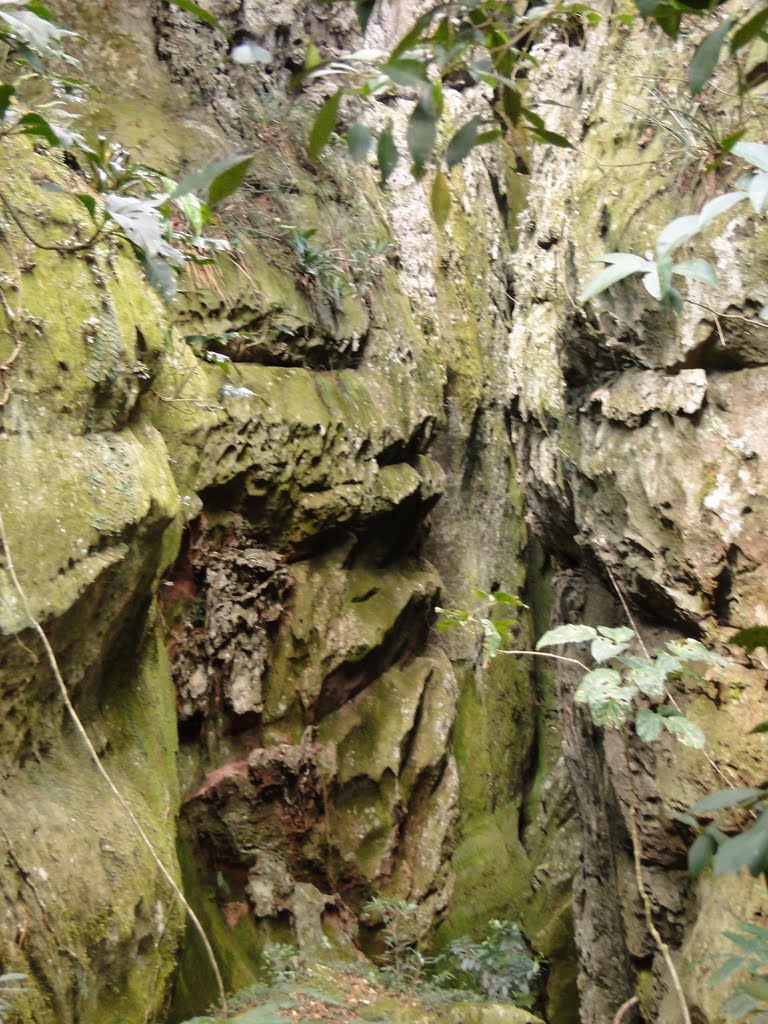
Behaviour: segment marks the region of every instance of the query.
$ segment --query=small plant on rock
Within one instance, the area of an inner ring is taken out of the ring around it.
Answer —
[[[466,935],[453,941],[449,948],[450,955],[458,962],[458,967],[469,979],[472,985],[488,999],[497,1002],[510,1002],[523,1007],[529,1006],[532,1001],[531,985],[540,971],[539,961],[530,954],[517,923],[495,920],[490,921],[489,935],[481,942],[471,942]]]

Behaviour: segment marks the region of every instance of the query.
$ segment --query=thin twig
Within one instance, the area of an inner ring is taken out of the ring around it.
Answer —
[[[651,903],[645,888],[642,870],[641,855],[641,848],[636,823],[634,799],[631,799],[629,810],[629,823],[634,859],[635,877],[638,891],[643,904],[647,927],[655,943],[665,962],[680,1004],[684,1024],[691,1024],[691,1019],[685,996],[678,973],[671,956],[669,948],[662,938],[653,920]]]
[[[624,1002],[619,1008],[614,1016],[612,1024],[621,1024],[623,1018],[626,1012],[636,1004],[639,1003],[639,996],[635,995]]]
[[[92,761],[113,795],[125,812],[145,845],[158,869],[184,907],[195,927],[204,946],[216,980],[222,1011],[226,1014],[228,1010],[225,990],[220,970],[207,935],[200,921],[177,883],[164,864],[134,812],[115,784],[102,763],[72,703],[55,655],[45,632],[30,610],[26,595],[17,576],[6,536],[2,514],[0,512],[0,543],[9,575],[18,594],[21,605],[30,625],[39,638],[47,656],[52,673],[57,684],[65,707]]]
[[[89,249],[95,244],[103,232],[107,222],[102,223],[90,238],[80,243],[44,243],[35,238],[29,231],[4,193],[0,192],[0,203],[26,239],[38,249],[63,253],[75,253]]]
[[[577,665],[587,674],[590,670],[586,665],[577,659],[570,657],[553,654],[553,653],[528,650],[498,650],[496,654],[538,657],[552,659]]]
[[[768,321],[755,319],[738,314],[733,314],[715,311],[712,307],[704,303],[690,299],[683,300],[690,304],[704,309],[711,313],[717,318],[738,320],[764,329],[768,328]]]

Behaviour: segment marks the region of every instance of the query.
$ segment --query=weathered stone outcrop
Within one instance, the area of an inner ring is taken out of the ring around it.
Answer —
[[[510,372],[517,410],[514,429],[530,524],[558,562],[556,620],[613,624],[627,621],[618,595],[631,606],[650,647],[675,635],[695,635],[718,647],[739,627],[766,621],[765,584],[766,484],[760,461],[765,439],[765,330],[753,317],[766,299],[766,227],[745,211],[697,249],[718,265],[719,290],[691,283],[681,315],[662,310],[632,277],[583,307],[574,298],[596,271],[591,261],[608,251],[643,252],[653,246],[657,232],[677,214],[696,211],[709,196],[725,190],[737,171],[726,164],[716,177],[700,178],[670,151],[665,119],[671,109],[687,110],[684,77],[670,73],[684,57],[670,48],[654,52],[647,29],[611,29],[606,24],[588,35],[584,48],[551,46],[535,86],[563,107],[551,107],[552,128],[583,137],[578,152],[540,151],[533,156],[529,206],[520,219],[519,248],[514,261],[515,314]],[[684,853],[693,835],[671,818],[717,787],[760,783],[765,773],[764,744],[747,731],[765,717],[764,664],[760,656],[706,683],[680,685],[676,698],[707,735],[706,755],[666,742],[649,749],[633,737],[597,733],[571,699],[576,680],[568,670],[558,671],[564,750],[577,798],[584,850],[575,888],[576,934],[581,956],[580,988],[584,1021],[606,1021],[637,987],[646,1019],[678,1021],[680,1010],[642,916],[630,838],[635,817],[642,851],[642,871],[659,930],[674,951],[694,1019],[720,1022],[726,989],[708,986],[703,940],[713,960],[726,945],[715,922],[726,892],[737,913],[753,916],[762,898],[759,884],[743,878],[689,885]],[[656,91],[635,88],[641,82],[657,82]],[[715,100],[702,98],[707,113]]]
[[[238,147],[255,153],[246,188],[222,211],[222,224],[239,246],[212,266],[190,266],[173,310],[161,308],[124,245],[108,237],[83,256],[36,252],[11,223],[2,225],[3,348],[2,471],[0,490],[8,542],[34,615],[45,627],[88,735],[172,871],[183,878],[233,989],[251,982],[267,938],[297,941],[310,956],[376,947],[378,927],[362,907],[375,894],[416,902],[412,938],[422,942],[447,918],[446,938],[522,912],[534,865],[519,835],[540,804],[521,810],[525,792],[537,790],[552,761],[535,708],[537,682],[524,667],[499,664],[487,679],[479,661],[479,637],[455,638],[447,656],[433,628],[436,603],[470,604],[474,588],[524,591],[526,538],[510,443],[505,368],[510,309],[507,287],[508,245],[496,205],[506,177],[492,155],[454,172],[462,200],[445,236],[430,222],[425,188],[400,167],[383,198],[369,167],[355,167],[337,144],[313,167],[304,148],[313,100],[288,101],[282,89],[309,39],[329,51],[348,40],[352,18],[287,3],[265,12],[225,1],[211,4],[230,31],[244,26],[276,53],[273,66],[253,72],[235,67],[210,29],[158,2],[132,5],[61,4],[85,38],[75,45],[102,93],[89,97],[87,127],[113,132],[148,162],[178,173]],[[24,971],[31,981],[20,1012],[28,1021],[145,1021],[167,1009],[183,917],[146,852],[99,781],[66,718],[7,571],[0,573],[0,763],[3,767],[2,970]],[[18,207],[44,241],[85,230],[83,208],[35,184],[42,177],[82,190],[81,177],[27,146],[4,141],[1,156]],[[196,939],[188,934],[175,996],[177,1017],[204,1009],[214,994]],[[527,645],[532,624],[522,612],[517,634]],[[405,105],[388,111],[402,132]]]

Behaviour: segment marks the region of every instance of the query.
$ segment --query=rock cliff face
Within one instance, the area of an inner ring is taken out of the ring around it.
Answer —
[[[365,904],[376,895],[415,902],[414,941],[482,933],[489,917],[518,918],[535,950],[549,962],[540,1008],[554,1024],[578,1020],[577,953],[582,1019],[606,1022],[639,982],[648,1019],[678,1020],[663,968],[644,927],[628,835],[635,818],[657,924],[680,960],[691,1003],[709,1024],[719,1020],[720,993],[707,989],[702,951],[712,949],[721,904],[752,913],[761,894],[740,881],[692,890],[685,878],[686,829],[668,818],[717,784],[761,781],[762,741],[745,735],[765,714],[759,663],[678,696],[708,734],[708,756],[596,733],[572,703],[574,680],[518,657],[482,667],[477,636],[437,634],[434,606],[472,606],[476,589],[513,591],[523,599],[514,646],[526,649],[550,621],[624,622],[617,591],[632,605],[647,642],[693,632],[719,644],[734,627],[765,620],[764,484],[760,473],[764,336],[745,320],[717,321],[700,305],[676,320],[628,285],[585,313],[572,300],[603,249],[643,247],[645,227],[663,225],[676,201],[661,194],[665,140],[647,129],[653,99],[627,121],[622,87],[651,71],[640,35],[594,33],[585,49],[551,43],[539,86],[567,107],[568,135],[584,126],[579,154],[534,153],[529,175],[488,150],[453,173],[458,201],[445,234],[431,225],[424,186],[399,167],[385,196],[370,169],[350,164],[339,141],[313,166],[304,145],[316,96],[295,100],[285,89],[310,40],[330,54],[350,44],[354,18],[289,1],[268,5],[210,0],[228,30],[247,29],[276,55],[259,71],[233,66],[214,31],[160,2],[125,3],[61,3],[59,17],[83,32],[79,53],[101,91],[88,98],[87,127],[111,132],[145,161],[177,174],[232,149],[255,154],[247,184],[221,211],[222,228],[238,245],[214,265],[191,265],[172,310],[157,301],[125,246],[107,238],[82,257],[32,248],[12,221],[0,224],[0,512],[28,608],[49,636],[77,710],[101,759],[200,914],[232,989],[251,983],[266,941],[293,941],[314,958],[376,950],[381,930]],[[118,1023],[193,1016],[212,999],[212,978],[178,906],[118,805],[113,803],[69,723],[7,564],[0,573],[0,939],[0,969],[30,976],[19,1010],[23,1021]],[[81,190],[81,176],[23,142],[1,142],[4,187],[43,242],[86,231],[84,208],[37,182]],[[738,223],[717,245],[724,304],[741,317],[767,301],[760,236],[748,263],[737,256]],[[620,194],[606,196],[600,168],[604,162],[633,165]],[[388,39],[408,12],[394,7],[371,35]],[[456,120],[481,99],[467,92],[448,96]],[[405,106],[394,100],[380,111],[402,133]]]

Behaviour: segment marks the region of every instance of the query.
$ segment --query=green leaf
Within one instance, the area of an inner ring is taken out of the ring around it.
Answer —
[[[729,1017],[737,1021],[742,1019],[757,1008],[758,1004],[752,997],[741,991],[737,991],[724,1002],[721,1008]]]
[[[478,131],[483,119],[479,116],[475,116],[453,135],[446,149],[445,157],[447,165],[451,169],[465,158],[476,144]]]
[[[768,732],[768,720],[766,720],[749,730],[749,734],[760,734]]]
[[[741,629],[730,638],[730,642],[744,648],[748,653],[752,653],[756,648],[762,647],[768,652],[768,626],[754,626]]]
[[[741,983],[740,988],[750,996],[762,1003],[768,1003],[768,978],[762,977],[754,977]]]
[[[594,660],[598,662],[604,662],[623,653],[629,645],[625,642],[621,642],[617,643],[605,637],[599,636],[592,641],[590,652]]]
[[[492,597],[495,602],[505,604],[509,604],[518,607],[525,608],[527,607],[519,598],[512,594],[504,591],[499,590],[493,593]]]
[[[165,2],[182,10],[193,15],[213,28],[221,28],[220,23],[213,15],[191,0],[165,0]]]
[[[436,123],[437,119],[437,111],[432,86],[423,90],[421,98],[415,106],[409,119],[407,131],[407,145],[412,158],[417,169],[423,169],[432,152],[436,141],[437,131]]]
[[[438,227],[443,228],[447,222],[450,213],[451,205],[451,196],[449,187],[444,174],[439,168],[435,174],[431,190],[430,202],[432,215],[434,220]]]
[[[645,708],[641,708],[637,714],[635,724],[636,732],[639,738],[645,742],[651,743],[658,739],[664,728],[664,719],[649,709]]]
[[[624,686],[619,672],[609,668],[597,668],[585,674],[575,692],[574,698],[577,702],[589,704],[591,708],[608,701],[616,701],[629,704],[636,692],[636,688]]]
[[[728,839],[720,845],[714,860],[713,873],[716,878],[729,873],[738,873],[746,867],[754,877],[762,870],[768,850],[768,836],[766,832],[766,820],[768,816],[764,814],[752,828]]]
[[[370,131],[365,123],[358,121],[351,126],[347,132],[346,137],[347,144],[350,154],[355,161],[359,162],[365,159],[369,151],[371,145],[372,139]]]
[[[429,81],[427,76],[426,63],[420,60],[403,58],[390,61],[382,66],[381,71],[394,81],[398,85],[406,87],[419,88]]]
[[[681,640],[671,641],[666,644],[666,649],[673,658],[682,662],[696,662],[722,668],[730,667],[727,659],[708,648],[699,641],[692,638]],[[662,654],[660,658],[666,656]]]
[[[663,228],[657,239],[656,248],[658,258],[668,255],[695,236],[702,228],[699,215],[684,215],[673,220]]]
[[[715,987],[725,981],[738,971],[744,967],[744,957],[735,955],[728,958],[709,978],[708,985],[711,988]]]
[[[502,637],[493,621],[487,618],[482,618],[480,621],[484,634],[484,645],[488,655],[490,658],[494,658],[501,646],[502,641]]]
[[[627,680],[636,685],[639,691],[653,700],[660,700],[665,697],[666,689],[665,685],[666,679],[666,671],[655,661],[642,659],[642,663],[631,668],[627,673]]]
[[[73,195],[85,208],[93,219],[96,220],[97,206],[96,200],[92,195],[85,193],[77,193]]]
[[[512,126],[516,125],[522,112],[523,106],[521,93],[516,89],[504,85],[501,93],[502,111]]]
[[[715,219],[738,203],[747,198],[747,193],[742,191],[740,192],[729,192],[716,197],[705,204],[702,208],[699,214],[699,226],[701,230],[709,226]]]
[[[385,130],[379,137],[377,145],[377,157],[381,178],[381,183],[383,187],[387,182],[399,160],[400,155],[397,147],[394,141],[391,124]]]
[[[361,32],[365,33],[367,26],[376,4],[376,0],[356,0],[355,5],[356,13]]]
[[[23,134],[41,137],[52,146],[58,146],[63,144],[59,129],[46,120],[39,114],[32,112],[26,114],[20,118],[16,124],[16,127],[22,130]],[[67,139],[71,139],[68,133],[64,133]]]
[[[653,265],[643,258],[627,253],[612,253],[602,257],[601,260],[610,264],[587,284],[579,296],[579,301],[585,302],[593,298],[612,285],[634,273],[641,272],[646,273],[651,270]]]
[[[700,727],[683,716],[678,716],[664,719],[664,724],[667,730],[671,733],[684,745],[696,749],[701,749],[705,746],[706,739],[704,734]]]
[[[689,849],[688,854],[688,867],[690,875],[696,879],[710,863],[717,849],[717,845],[714,839],[706,833],[702,833],[694,842]]]
[[[735,52],[741,48],[753,39],[759,36],[764,29],[768,20],[768,6],[765,6],[760,10],[737,29],[732,38],[730,44],[731,51]]]
[[[187,194],[207,190],[208,194],[207,202],[210,206],[224,198],[241,185],[254,156],[245,154],[233,154],[220,160],[212,162],[201,171],[186,175],[176,187],[169,197],[172,202]]]
[[[4,118],[6,113],[10,105],[11,99],[15,94],[15,90],[12,85],[3,83],[4,84],[0,84],[0,123]]]
[[[756,799],[766,795],[763,790],[754,788],[741,787],[719,790],[706,796],[697,802],[692,809],[694,813],[700,815],[737,806],[753,803]]]
[[[613,627],[598,626],[598,633],[618,643],[628,643],[634,639],[636,634],[633,629],[625,626]]]
[[[309,154],[315,162],[323,149],[327,145],[336,126],[340,101],[342,94],[341,88],[323,103],[311,128],[309,139]]]
[[[564,136],[556,132],[550,130],[544,127],[540,128],[534,127],[531,132],[535,139],[545,144],[550,144],[560,148],[574,148],[571,142]]]
[[[630,718],[632,710],[629,703],[611,699],[594,703],[589,706],[590,714],[595,725],[619,728]]]
[[[768,205],[768,173],[763,172],[754,175],[749,183],[748,192],[751,204],[756,213],[762,214]]]
[[[729,16],[713,31],[704,38],[695,51],[689,67],[689,86],[691,93],[695,95],[702,90],[712,75],[718,62],[724,41],[733,23],[733,19]]]
[[[694,258],[694,259],[683,261],[672,266],[672,273],[681,275],[688,279],[695,280],[713,287],[717,287],[719,282],[716,271],[712,264],[703,258]]]
[[[536,650],[552,646],[569,643],[579,643],[592,640],[597,636],[597,631],[593,627],[580,624],[568,624],[558,626],[544,633],[536,645]]]
[[[745,160],[762,171],[768,171],[768,145],[762,143],[744,142],[739,142],[730,150],[733,154]]]
[[[154,288],[165,302],[170,303],[175,297],[177,289],[176,277],[170,266],[161,256],[146,253],[141,257],[147,279],[152,288]]]

